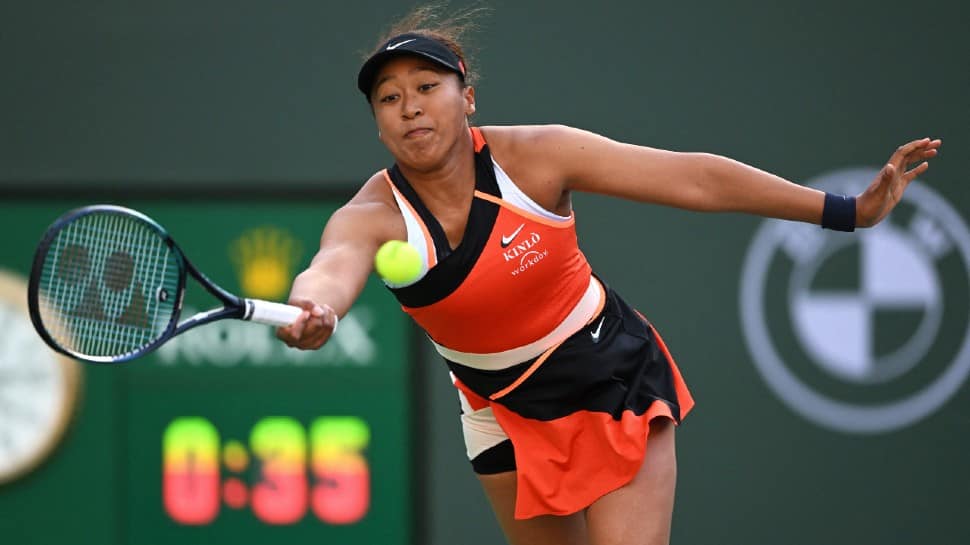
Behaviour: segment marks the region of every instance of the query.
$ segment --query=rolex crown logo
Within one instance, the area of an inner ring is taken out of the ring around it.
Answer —
[[[285,230],[271,226],[261,226],[246,231],[231,244],[229,252],[236,269],[243,294],[250,297],[273,300],[285,297],[293,275],[293,269],[301,257],[302,249],[298,240]]]

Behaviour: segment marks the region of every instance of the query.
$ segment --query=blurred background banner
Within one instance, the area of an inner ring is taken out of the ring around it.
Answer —
[[[0,4],[0,201],[0,451],[0,540],[12,543],[168,544],[258,542],[492,544],[502,539],[461,445],[457,402],[445,368],[374,279],[332,343],[316,354],[285,350],[265,327],[220,323],[188,333],[142,362],[113,367],[83,366],[51,355],[34,336],[24,313],[22,291],[34,247],[48,223],[72,206],[108,201],[140,208],[168,228],[193,262],[227,288],[260,298],[285,299],[292,276],[310,261],[326,219],[369,175],[391,162],[354,80],[362,55],[407,5],[392,1],[56,2]],[[896,0],[884,2],[616,2],[495,0],[469,46],[478,71],[476,124],[565,123],[640,145],[726,155],[804,184],[842,192],[858,192],[900,143],[925,136],[944,138],[942,153],[885,224],[848,235],[748,216],[698,214],[590,195],[574,196],[581,247],[598,273],[658,326],[699,402],[678,433],[679,476],[674,543],[970,544],[965,508],[970,500],[970,392],[970,192],[962,159],[970,145],[970,7],[957,0],[922,7]],[[191,292],[186,305],[201,310],[209,299]],[[17,445],[33,446],[40,454],[20,460]]]

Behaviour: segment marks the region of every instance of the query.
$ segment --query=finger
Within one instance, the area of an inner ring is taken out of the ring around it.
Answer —
[[[924,162],[904,174],[903,179],[908,183],[928,170],[929,166],[929,162]]]
[[[303,333],[302,339],[313,339],[320,336],[321,332],[332,332],[332,327],[325,310],[321,316],[312,316],[308,319],[306,328]]]
[[[319,308],[321,312],[319,316],[313,316],[311,323],[301,340],[301,347],[314,349],[319,347],[335,332],[336,326],[338,320],[336,312],[328,305],[324,305]]]
[[[904,155],[910,153],[915,150],[924,147],[932,141],[927,137],[923,138],[909,142],[901,146],[897,149]]]
[[[905,171],[909,165],[930,159],[936,156],[942,143],[941,139],[931,140],[928,137],[901,147],[900,151],[911,144],[917,145],[897,163],[895,154],[890,161],[900,171]]]
[[[322,346],[331,334],[331,330],[322,327],[315,335],[301,339],[301,347],[308,349],[316,349]]]
[[[338,321],[338,317],[336,312],[333,308],[328,305],[323,305],[326,312],[326,320],[327,327],[331,328],[331,331],[335,330]]]
[[[291,325],[286,327],[281,327],[277,328],[276,333],[277,338],[285,344],[290,347],[295,347],[299,341],[298,337],[294,336],[291,330]]]
[[[293,340],[289,329],[289,325],[284,327],[277,327],[275,331],[276,337],[280,340],[289,345]]]
[[[932,147],[928,145],[927,146],[919,147],[915,149],[905,156],[907,162],[915,162],[921,159],[935,157],[939,151],[937,147]]]
[[[879,179],[881,184],[889,184],[893,179],[897,171],[897,169],[894,164],[890,162],[886,164],[880,173]]]
[[[290,333],[294,342],[298,341],[303,336],[309,317],[309,312],[304,310],[289,327]]]
[[[902,162],[898,166],[898,172],[906,172],[910,167],[923,162],[927,159],[933,158],[934,154],[926,156],[923,151],[918,151],[904,158]]]
[[[908,168],[909,166],[914,164],[924,162],[925,160],[935,158],[938,152],[934,149],[928,149],[926,150],[921,150],[907,157],[905,161],[904,166]]]
[[[929,138],[922,138],[924,139],[915,140],[901,146],[893,153],[890,161],[896,166],[901,165],[905,158],[913,152],[922,148],[931,142]]]
[[[334,330],[330,324],[322,319],[317,323],[313,323],[313,329],[306,332],[301,340],[301,347],[309,349],[314,349],[318,348],[324,344],[332,334]]]
[[[305,310],[311,310],[316,304],[311,300],[303,298],[291,298],[288,302],[288,304],[299,307]]]
[[[301,342],[307,339],[310,339],[319,334],[321,330],[325,329],[320,318],[310,317],[307,321],[300,337]]]

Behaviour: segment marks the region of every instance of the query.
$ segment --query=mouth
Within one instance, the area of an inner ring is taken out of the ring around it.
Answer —
[[[425,136],[431,133],[433,129],[425,128],[415,128],[405,133],[404,137],[408,139],[413,138],[417,138]]]

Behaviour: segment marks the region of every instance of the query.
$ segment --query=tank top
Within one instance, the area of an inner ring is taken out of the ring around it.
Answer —
[[[544,209],[521,191],[492,158],[480,129],[471,128],[475,158],[475,190],[463,239],[452,249],[443,229],[396,165],[382,171],[404,217],[409,242],[418,248],[423,260],[421,276],[406,285],[386,283],[403,308],[428,335],[440,354],[452,362],[480,369],[501,369],[526,361],[556,346],[592,320],[603,306],[605,295],[577,241],[574,212],[565,218]]]

